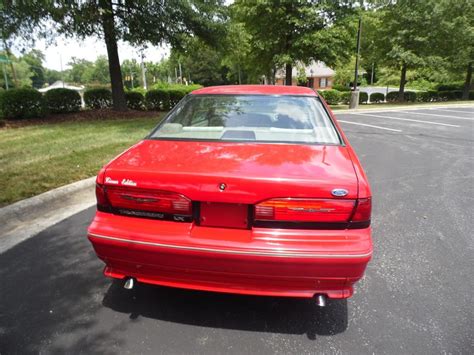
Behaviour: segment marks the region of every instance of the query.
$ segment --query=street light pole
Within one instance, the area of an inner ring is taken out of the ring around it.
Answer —
[[[360,47],[361,25],[361,17],[360,15],[358,23],[357,44],[357,48],[356,59],[354,77],[353,90],[351,93],[351,98],[349,107],[350,109],[354,109],[358,107],[359,99],[359,92],[357,88],[358,74],[359,61]]]
[[[147,89],[146,72],[146,68],[144,62],[144,54],[142,50],[141,55],[141,68],[142,74],[143,86],[146,91]]]

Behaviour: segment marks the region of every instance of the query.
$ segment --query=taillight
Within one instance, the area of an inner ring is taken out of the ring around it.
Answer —
[[[288,227],[299,227],[309,226],[307,223],[334,223],[341,228],[364,228],[370,226],[371,210],[371,199],[367,198],[354,200],[350,199],[311,199],[289,198],[277,198],[264,201],[255,206],[254,217],[259,225],[266,222],[274,222],[279,226],[285,226],[285,222],[288,222]]]
[[[97,206],[99,211],[111,212],[133,216],[164,219],[170,219],[178,221],[190,221],[192,218],[192,202],[186,197],[177,193],[166,191],[125,187],[105,186],[97,184],[96,188]]]
[[[105,191],[105,187],[103,185],[97,184],[96,185],[96,191],[97,209],[100,211],[107,211],[110,207]]]
[[[323,199],[310,199],[284,198],[282,199],[271,199],[260,203],[255,206],[255,220],[262,220],[285,221],[292,222],[348,222],[354,208],[355,200]]]
[[[106,187],[106,195],[112,207],[117,208],[146,211],[165,213],[190,215],[192,207],[191,200],[180,194],[167,191],[143,189],[134,189],[127,187]]]
[[[352,222],[365,222],[370,221],[371,217],[371,198],[365,198],[363,199],[358,199],[354,213],[351,219]]]

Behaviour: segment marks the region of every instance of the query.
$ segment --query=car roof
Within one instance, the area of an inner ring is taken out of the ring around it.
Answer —
[[[292,95],[313,96],[317,96],[317,93],[312,89],[307,87],[295,86],[273,85],[228,85],[224,86],[214,86],[201,88],[191,92],[192,95],[263,95]]]

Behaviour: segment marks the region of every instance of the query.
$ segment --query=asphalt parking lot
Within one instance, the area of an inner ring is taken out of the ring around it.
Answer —
[[[0,255],[0,354],[21,353],[257,353],[466,353],[474,353],[474,238],[473,234],[474,198],[474,106],[451,106],[444,108],[343,113],[336,114],[365,168],[372,186],[374,201],[373,221],[375,254],[365,277],[357,286],[355,296],[347,301],[330,302],[326,308],[319,309],[309,300],[224,295],[140,285],[130,292],[102,276],[102,264],[95,256],[84,234],[95,210],[90,208],[46,230]]]

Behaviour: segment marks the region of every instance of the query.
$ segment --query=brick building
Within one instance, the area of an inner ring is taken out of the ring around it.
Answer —
[[[301,86],[305,86],[310,87],[317,90],[322,89],[331,89],[334,81],[335,72],[331,68],[327,67],[325,63],[320,61],[313,61],[308,65],[304,67],[305,74],[307,79],[305,83],[300,83]],[[277,71],[275,77],[277,85],[285,85],[285,69],[281,69]],[[298,73],[302,65],[297,65],[293,67],[292,76],[292,85],[298,85],[297,81]]]

